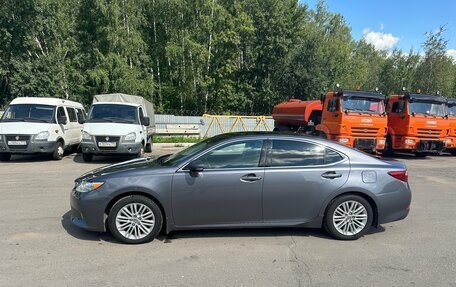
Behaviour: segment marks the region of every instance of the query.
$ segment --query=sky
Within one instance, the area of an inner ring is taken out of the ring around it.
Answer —
[[[394,48],[399,48],[407,52],[412,48],[416,51],[423,52],[422,44],[425,40],[424,33],[434,31],[444,24],[446,30],[443,36],[449,41],[447,46],[448,54],[456,60],[456,0],[358,0],[325,0],[330,11],[342,14],[351,28],[353,37],[358,40],[364,37],[368,43],[373,44],[378,50],[390,50]],[[301,2],[308,4],[313,9],[319,0],[302,0]]]

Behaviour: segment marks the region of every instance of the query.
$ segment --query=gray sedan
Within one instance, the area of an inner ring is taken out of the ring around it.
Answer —
[[[402,219],[409,214],[411,195],[405,164],[395,161],[385,161],[337,143],[314,137],[285,134],[252,132],[225,134],[207,139],[175,154],[163,156],[156,159],[139,159],[112,165],[92,171],[76,179],[71,195],[71,219],[74,224],[84,229],[101,232],[108,230],[119,240],[126,243],[143,243],[153,240],[162,229],[167,233],[176,230],[216,228],[286,227],[300,227],[323,228],[335,238],[345,240],[359,239],[373,226]]]

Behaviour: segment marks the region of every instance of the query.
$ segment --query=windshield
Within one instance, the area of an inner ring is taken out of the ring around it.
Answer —
[[[112,104],[97,104],[92,106],[89,115],[87,122],[113,122],[117,123],[138,124],[138,116],[137,107],[133,106],[126,105]]]
[[[446,114],[445,103],[435,102],[434,102],[412,101],[414,102],[410,102],[409,109],[411,114],[412,113],[437,116],[445,116]]]
[[[456,104],[448,106],[448,115],[451,116],[456,117]]]
[[[49,123],[53,122],[54,117],[55,107],[50,105],[30,104],[15,104],[9,106],[3,114],[2,119],[3,122],[38,122]]]
[[[200,152],[210,145],[211,141],[211,139],[207,139],[203,141],[202,141],[191,146],[177,153],[170,156],[160,164],[167,166],[172,166],[178,164],[183,161],[187,159],[193,155],[198,153]]]
[[[368,113],[375,113],[380,114],[384,113],[385,109],[384,108],[384,102],[382,99],[364,98],[355,98],[351,97],[349,98],[344,98],[342,102],[342,110],[354,111]]]

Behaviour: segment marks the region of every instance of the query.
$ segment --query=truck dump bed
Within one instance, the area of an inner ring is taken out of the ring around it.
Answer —
[[[152,103],[144,99],[143,97],[125,94],[119,93],[115,93],[111,94],[107,94],[95,95],[92,103],[102,102],[123,103],[140,104],[144,111],[146,116],[150,118],[150,125],[148,128],[149,135],[155,132],[155,121],[154,108]]]

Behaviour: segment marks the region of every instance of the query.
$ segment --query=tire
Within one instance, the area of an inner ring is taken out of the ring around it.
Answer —
[[[325,132],[321,131],[318,133],[318,136],[324,139],[327,139],[327,136]]]
[[[11,158],[11,154],[9,153],[0,153],[0,161],[1,161],[5,162],[10,160]]]
[[[61,141],[57,141],[56,146],[55,144],[54,152],[52,154],[52,159],[55,160],[62,160],[64,153],[64,149],[63,145]]]
[[[144,145],[141,145],[140,151],[136,154],[136,157],[139,158],[143,158],[145,153],[145,150]]]
[[[394,152],[392,144],[392,140],[390,136],[387,136],[385,144],[385,148],[383,152],[383,155],[389,157],[394,155]]]
[[[145,150],[144,148],[145,152],[149,153],[152,152],[152,144],[153,142],[152,137],[149,137],[149,141],[150,142],[146,143]]]
[[[449,151],[452,156],[456,156],[456,149],[453,149]]]
[[[428,154],[427,152],[415,152],[414,155],[415,153],[415,157],[419,158],[423,158],[429,155]]]
[[[93,158],[93,154],[87,153],[82,153],[82,157],[84,162],[92,162]]]
[[[114,204],[109,213],[108,218],[108,226],[111,233],[116,239],[124,243],[131,244],[139,244],[152,241],[159,233],[162,227],[163,221],[163,216],[161,210],[155,202],[145,196],[135,195],[131,195],[120,199]],[[144,218],[140,215],[148,215],[151,211],[151,214]],[[136,209],[136,215],[134,212]]]
[[[357,195],[343,195],[338,197],[331,202],[325,214],[324,225],[325,230],[333,237],[340,240],[355,240],[361,237],[369,231],[373,221],[373,211],[369,202],[365,199]],[[362,208],[358,213],[358,219],[353,220],[353,215],[342,215],[343,210],[350,212],[357,209]],[[349,220],[348,223],[343,223],[344,220]],[[357,221],[359,225],[355,225]]]

